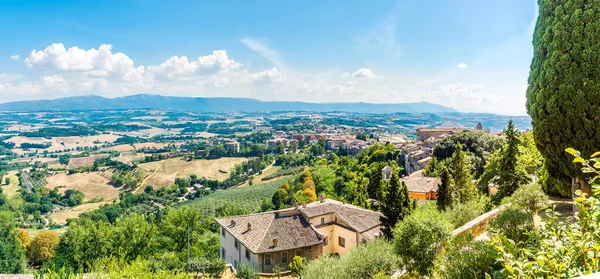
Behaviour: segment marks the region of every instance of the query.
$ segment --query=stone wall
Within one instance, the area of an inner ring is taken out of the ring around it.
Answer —
[[[496,218],[499,214],[507,208],[507,206],[501,206],[497,208],[477,217],[464,225],[454,230],[452,233],[453,236],[463,236],[469,233],[474,237],[476,237],[486,232],[487,231],[488,223],[492,220]]]

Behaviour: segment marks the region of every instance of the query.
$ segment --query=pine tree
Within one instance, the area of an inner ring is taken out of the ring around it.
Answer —
[[[496,199],[500,199],[504,197],[512,195],[518,187],[528,182],[529,178],[523,166],[519,164],[518,159],[520,152],[519,150],[520,140],[518,132],[515,128],[512,120],[510,120],[507,129],[504,130],[506,139],[506,143],[502,148],[502,149],[499,167],[499,177],[498,181],[499,189]]]
[[[414,208],[414,204],[410,198],[407,186],[403,181],[401,185],[396,173],[394,172],[389,182],[384,189],[380,203],[380,207],[382,215],[380,219],[382,226],[382,232],[387,239],[392,239],[392,232],[396,224],[410,214],[410,213]]]
[[[440,171],[441,173],[440,177],[441,179],[441,183],[437,190],[437,196],[436,200],[437,206],[439,210],[444,210],[452,204],[452,195],[451,195],[453,188],[453,180],[450,173],[446,167],[442,167]]]
[[[466,153],[464,152],[460,143],[456,143],[455,151],[451,159],[451,175],[454,182],[453,199],[462,203],[471,200],[476,197],[477,191],[476,187],[472,180],[473,180],[473,176],[471,172],[470,167]]]
[[[600,70],[598,63],[600,56],[600,1],[568,0],[538,0],[539,14],[533,38],[534,54],[531,65],[527,93],[527,110],[531,118],[536,145],[545,159],[545,166],[552,181],[563,181],[555,185],[545,185],[557,188],[548,190],[557,190],[564,195],[569,195],[571,191],[571,178],[583,178],[578,165],[571,163],[572,157],[564,152],[566,148],[571,147],[580,151],[583,156],[590,156],[600,145],[600,125],[597,124],[600,105]]]
[[[369,209],[370,205],[368,201],[366,187],[366,181],[363,181],[357,184],[356,195],[353,201],[353,204],[361,207]]]

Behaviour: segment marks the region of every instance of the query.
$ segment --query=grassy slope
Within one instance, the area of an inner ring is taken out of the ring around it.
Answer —
[[[4,194],[9,198],[11,198],[16,195],[18,190],[19,190],[19,180],[17,176],[17,172],[15,171],[11,171],[13,172],[10,172],[2,178],[2,182],[1,185]],[[10,184],[8,185],[4,185],[5,180],[6,176],[10,178]]]

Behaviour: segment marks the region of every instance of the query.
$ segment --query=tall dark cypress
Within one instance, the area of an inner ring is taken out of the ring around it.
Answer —
[[[383,192],[382,198],[380,201],[380,210],[383,215],[380,219],[382,226],[382,232],[387,239],[392,239],[393,235],[393,230],[396,224],[410,214],[414,206],[409,195],[408,188],[403,181],[401,185],[396,172],[394,172],[390,180],[386,185]]]
[[[536,145],[545,159],[545,165],[552,181],[563,181],[557,185],[546,185],[546,190],[557,191],[564,195],[570,195],[571,178],[582,178],[578,166],[571,163],[572,157],[564,152],[566,148],[571,147],[580,151],[585,158],[599,149],[600,141],[600,0],[538,0],[539,12],[533,40],[534,56],[531,64],[527,94],[527,111],[531,117]]]

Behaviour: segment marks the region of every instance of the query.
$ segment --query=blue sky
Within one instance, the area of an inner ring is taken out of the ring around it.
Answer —
[[[0,102],[93,94],[111,97],[142,93],[188,96],[216,96],[249,97],[264,100],[294,100],[320,102],[365,102],[386,103],[426,101],[450,106],[462,111],[525,115],[525,92],[532,53],[531,39],[537,11],[535,0],[483,1],[479,0],[375,1],[241,1],[1,1],[0,6],[0,27],[4,40],[0,47]]]

